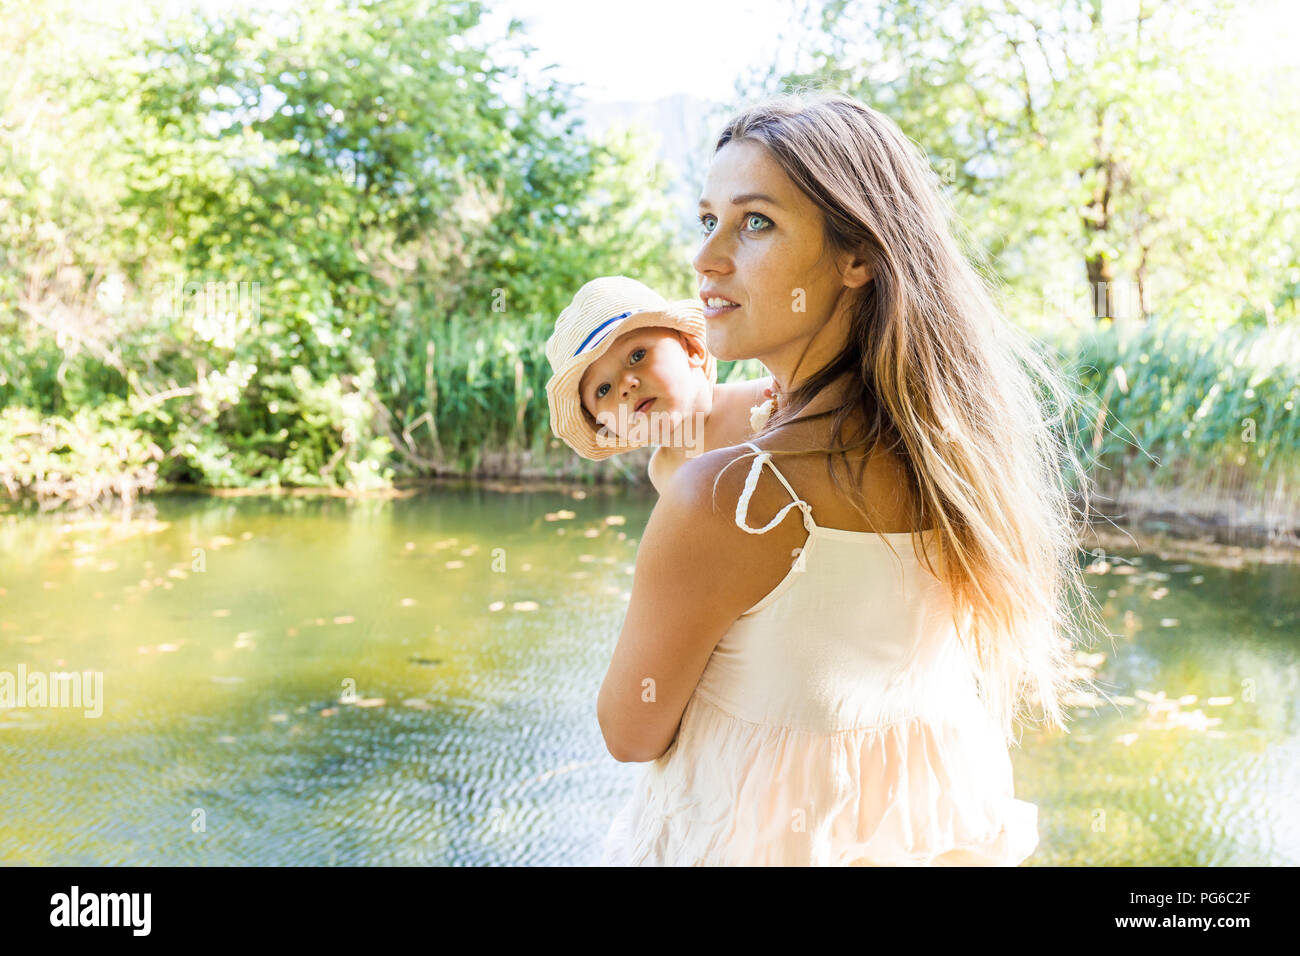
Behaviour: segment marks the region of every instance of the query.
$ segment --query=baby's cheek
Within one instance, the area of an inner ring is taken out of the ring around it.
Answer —
[[[612,412],[606,412],[603,419],[596,419],[594,415],[592,425],[593,431],[598,432],[603,428],[609,433],[613,434],[619,437],[624,437],[622,430],[619,427],[619,420],[617,415]]]
[[[671,384],[670,393],[673,406],[684,415],[691,414],[694,410],[701,387],[709,387],[708,379],[702,369],[693,369],[689,375]]]

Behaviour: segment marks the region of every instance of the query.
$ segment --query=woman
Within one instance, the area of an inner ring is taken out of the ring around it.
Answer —
[[[779,97],[739,113],[719,138],[701,197],[702,245],[694,261],[705,305],[708,349],[720,360],[759,359],[774,376],[779,403],[754,443],[712,451],[687,462],[665,488],[641,539],[627,617],[599,696],[597,718],[615,759],[652,763],[606,839],[604,863],[641,865],[1018,865],[1037,845],[1037,807],[1014,798],[1008,747],[1015,721],[1036,704],[1046,722],[1064,727],[1062,699],[1072,682],[1072,598],[1088,613],[1090,599],[1076,560],[1077,530],[1062,466],[1073,459],[1069,437],[1054,433],[1039,401],[1042,387],[1063,411],[1071,402],[1067,386],[1002,319],[986,286],[960,253],[924,156],[890,120],[847,96]]]

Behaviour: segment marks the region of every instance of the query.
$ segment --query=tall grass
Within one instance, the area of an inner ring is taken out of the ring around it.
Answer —
[[[1088,462],[1103,498],[1163,492],[1190,510],[1220,510],[1224,501],[1244,502],[1256,519],[1300,521],[1300,416],[1300,328],[1296,325],[1203,332],[1158,319],[1132,329],[1105,325],[1083,333],[1064,333],[1046,343],[1079,386],[1077,414],[1080,460]],[[580,458],[551,434],[544,384],[552,373],[544,353],[553,318],[504,314],[486,319],[453,313],[422,329],[407,325],[376,364],[374,384],[362,377],[367,396],[354,410],[334,410],[327,419],[356,417],[355,433],[377,439],[358,442],[348,473],[364,474],[366,488],[395,477],[512,475],[643,482],[645,471],[635,453],[594,463]],[[129,498],[153,489],[158,455],[157,432],[119,408],[105,436],[95,440],[89,418],[67,427],[40,427],[39,417],[11,405],[0,428],[0,442],[7,450],[0,477],[12,497],[53,497],[78,502],[106,493]],[[328,481],[334,472],[316,466],[339,453],[330,444],[281,480],[292,484],[296,474]],[[719,365],[719,381],[737,381],[764,374],[753,360]],[[260,478],[234,475],[226,483],[256,485]],[[331,408],[343,399],[332,392],[318,400]],[[361,418],[373,408],[373,433]],[[244,459],[235,456],[228,467],[243,467]],[[338,388],[324,381],[316,391]]]
[[[1094,476],[1102,494],[1136,500],[1142,496],[1172,503],[1175,509],[1220,512],[1225,502],[1259,520],[1295,523],[1300,517],[1300,415],[1300,327],[1293,325],[1205,332],[1182,327],[1172,321],[1159,319],[1132,329],[1106,325],[1057,346],[1080,386],[1078,421],[1082,450],[1094,463]]]

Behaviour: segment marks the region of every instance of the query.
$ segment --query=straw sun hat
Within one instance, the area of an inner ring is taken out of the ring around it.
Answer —
[[[546,343],[546,352],[553,374],[546,386],[552,431],[580,455],[591,460],[600,460],[629,449],[627,443],[598,444],[596,425],[582,407],[578,387],[586,367],[601,357],[618,337],[639,328],[652,326],[676,329],[693,336],[704,346],[707,333],[702,304],[697,298],[670,302],[643,284],[624,275],[596,278],[583,286],[559,316],[553,333]],[[716,360],[706,347],[704,371],[711,385],[716,382]]]

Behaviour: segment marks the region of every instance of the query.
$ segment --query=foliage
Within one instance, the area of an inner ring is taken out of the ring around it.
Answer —
[[[549,431],[542,387],[549,372],[540,342],[574,290],[594,275],[622,271],[663,287],[682,281],[662,202],[664,170],[642,160],[643,148],[624,136],[592,140],[572,113],[571,90],[556,82],[534,89],[507,66],[520,28],[473,42],[483,5],[455,0],[311,0],[283,14],[241,8],[220,17],[188,13],[136,31],[56,0],[26,10],[3,29],[3,65],[19,78],[0,113],[0,196],[6,255],[0,274],[0,332],[10,344],[0,366],[0,402],[45,417],[86,409],[129,425],[164,452],[161,478],[226,487],[332,484],[357,490],[388,483],[399,471],[425,473],[468,467],[497,440],[535,447]],[[52,54],[72,37],[87,54],[79,63]],[[76,460],[47,458],[49,466],[75,468]]]
[[[1236,31],[1261,4],[1234,0],[1145,0],[1141,3],[895,0],[873,5],[850,0],[824,0],[812,6],[805,41],[809,70],[759,76],[748,91],[823,87],[841,90],[886,113],[926,151],[955,205],[958,229],[989,276],[1007,283],[1020,319],[1037,326],[1044,311],[1085,325],[1102,316],[1141,321],[1156,313],[1181,313],[1208,327],[1295,321],[1300,273],[1300,209],[1291,157],[1300,151],[1300,76],[1295,63],[1254,62]]]
[[[130,500],[155,488],[162,451],[143,433],[129,424],[130,415],[119,400],[79,409],[69,419],[62,416],[40,416],[28,408],[8,407],[0,410],[0,447],[6,450],[0,461],[0,482],[11,497],[31,497],[43,508],[66,502],[76,506],[92,505],[106,497]]]
[[[475,0],[310,0],[276,13],[245,1],[220,13],[176,9],[167,0],[43,1],[5,5],[0,27],[0,470],[9,494],[49,503],[135,496],[165,482],[260,489],[294,485],[372,489],[406,476],[477,472],[506,452],[533,469],[595,476],[623,466],[579,461],[550,434],[544,340],[575,290],[597,274],[632,274],[674,299],[693,294],[688,252],[675,236],[665,171],[635,134],[588,135],[566,84],[526,82],[509,63],[531,54],[517,21],[491,37]],[[748,96],[800,85],[838,87],[885,111],[928,150],[957,207],[959,230],[1020,321],[1053,344],[1095,402],[1083,419],[1100,467],[1140,472],[1148,454],[1174,466],[1151,472],[1161,482],[1203,467],[1237,467],[1258,475],[1295,466],[1295,302],[1300,285],[1300,215],[1287,157],[1298,152],[1294,66],[1250,70],[1217,55],[1235,9],[1222,2],[1052,5],[898,0],[876,5],[820,0],[807,38],[819,65],[804,73],[758,77]],[[1097,278],[1143,290],[1090,308]],[[762,373],[754,361],[721,364],[721,382]]]
[[[1108,323],[1058,344],[1070,358],[1067,368],[1080,384],[1078,433],[1100,469],[1115,472],[1113,481],[1140,480],[1162,487],[1191,482],[1199,476],[1244,472],[1256,480],[1300,477],[1296,449],[1300,447],[1300,417],[1294,413],[1300,402],[1300,333],[1292,327],[1238,329],[1214,335],[1194,332],[1176,322],[1158,320],[1134,329]]]

